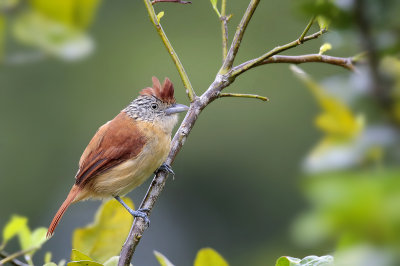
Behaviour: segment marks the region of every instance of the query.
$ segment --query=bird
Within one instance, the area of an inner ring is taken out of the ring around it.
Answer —
[[[114,198],[118,201],[135,217],[142,217],[148,224],[147,209],[133,210],[120,198],[141,184],[152,174],[162,170],[173,173],[171,167],[164,163],[170,150],[172,131],[178,120],[178,113],[187,111],[189,107],[185,105],[176,103],[174,95],[174,87],[170,79],[166,78],[162,85],[156,77],[152,77],[152,87],[146,87],[139,92],[139,96],[135,99],[115,117],[99,128],[80,157],[78,170],[75,176],[75,181],[67,197],[55,215],[47,231],[47,238],[51,237],[65,212],[71,204],[84,200]]]

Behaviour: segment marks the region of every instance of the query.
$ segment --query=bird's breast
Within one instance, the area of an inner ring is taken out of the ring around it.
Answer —
[[[124,162],[101,174],[95,178],[95,181],[92,185],[92,189],[96,195],[91,195],[91,197],[98,197],[102,198],[119,195],[123,195],[140,185],[165,161],[170,149],[171,140],[171,136],[167,134],[159,127],[151,123],[143,122],[139,125],[141,131],[147,139],[146,143],[140,153],[136,156]]]

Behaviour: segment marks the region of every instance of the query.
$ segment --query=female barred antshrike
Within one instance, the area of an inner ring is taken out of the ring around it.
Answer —
[[[172,172],[168,165],[163,164],[170,150],[171,133],[177,122],[177,113],[187,111],[187,106],[176,103],[174,96],[174,88],[170,80],[166,78],[162,86],[157,78],[152,77],[153,87],[144,88],[138,97],[134,100],[113,119],[100,127],[84,151],[79,162],[79,169],[75,177],[75,183],[72,187],[66,199],[54,217],[48,229],[47,236],[52,236],[57,225],[70,204],[91,198],[104,198],[115,197],[134,217],[142,217],[148,223],[146,212],[142,210],[133,211],[119,198],[141,184],[155,171],[160,167]]]

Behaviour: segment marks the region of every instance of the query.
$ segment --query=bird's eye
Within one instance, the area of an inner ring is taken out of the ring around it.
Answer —
[[[158,104],[154,103],[152,103],[151,106],[152,109],[154,110],[158,109]]]

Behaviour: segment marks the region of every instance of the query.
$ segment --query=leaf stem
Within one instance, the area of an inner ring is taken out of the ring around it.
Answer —
[[[190,102],[193,102],[196,96],[196,95],[188,77],[184,68],[178,56],[174,50],[163,29],[160,23],[157,18],[157,16],[150,0],[144,0],[145,5],[151,21],[156,29],[156,30],[161,38],[163,43],[165,46],[175,65],[178,71],[184,85],[186,89]]]
[[[315,20],[315,16],[313,16],[309,22],[305,29],[298,39],[299,44],[303,43],[304,38],[308,32]]]
[[[232,93],[220,93],[218,97],[237,97],[248,98],[252,98],[259,99],[263,101],[269,101],[269,98],[263,96],[250,94],[246,94]]]

